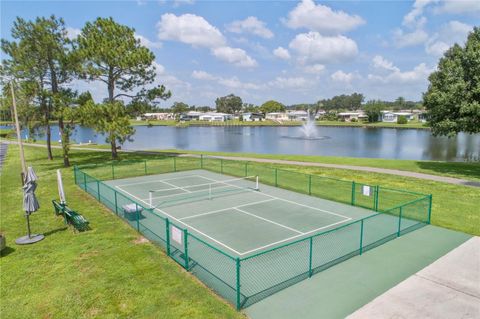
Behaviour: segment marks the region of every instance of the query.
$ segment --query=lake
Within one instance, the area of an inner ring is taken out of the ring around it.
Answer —
[[[133,150],[162,149],[199,150],[208,151],[262,153],[271,154],[291,154],[383,158],[394,159],[457,161],[476,160],[480,159],[480,134],[471,135],[462,133],[453,138],[431,136],[430,130],[374,128],[346,127],[318,127],[318,135],[324,138],[312,140],[299,139],[300,133],[300,127],[259,127],[250,126],[200,127],[140,126],[135,126],[136,132],[130,141],[125,143],[121,148]],[[85,143],[89,141],[96,143],[105,143],[105,137],[89,128],[78,126],[72,135],[72,140],[78,143]],[[59,140],[59,135],[57,126],[52,126],[52,140]],[[35,138],[39,139],[46,139],[40,131]]]

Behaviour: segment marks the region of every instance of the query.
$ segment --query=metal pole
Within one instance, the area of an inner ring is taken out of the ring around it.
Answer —
[[[188,272],[189,268],[189,264],[188,249],[188,230],[186,229],[184,229],[184,248],[185,264],[185,268]]]
[[[10,85],[12,97],[12,101],[14,113],[15,124],[17,136],[18,145],[19,145],[20,156],[22,168],[22,185],[23,183],[24,178],[26,175],[26,165],[24,153],[23,144],[21,138],[20,127],[19,123],[17,110],[15,97],[14,90],[13,85],[14,87],[14,81],[12,80]]]
[[[166,221],[166,244],[167,256],[170,256],[170,231],[169,220],[168,218],[164,221]]]
[[[362,218],[361,223],[360,240],[360,250],[359,252],[361,256],[363,252],[363,237],[364,225],[364,221]]]
[[[352,206],[355,205],[355,190],[356,186],[355,181],[352,181],[352,189],[351,200],[351,204]]]
[[[400,236],[401,228],[402,211],[403,208],[402,205],[399,209],[399,219],[398,226],[397,237],[399,237]]]
[[[237,310],[240,310],[241,306],[241,302],[240,283],[240,260],[237,256],[236,261],[236,306]]]
[[[310,237],[309,245],[309,249],[310,253],[309,256],[309,277],[311,277],[313,272],[312,269],[312,260],[313,248],[313,237]]]
[[[428,214],[428,218],[427,223],[430,224],[431,220],[432,204],[432,196],[430,193],[429,197],[429,201]]]

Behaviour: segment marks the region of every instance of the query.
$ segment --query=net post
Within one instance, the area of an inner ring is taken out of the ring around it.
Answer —
[[[96,180],[97,187],[97,191],[98,201],[102,202],[101,201],[100,192],[100,184],[98,180]]]
[[[168,218],[165,219],[166,223],[166,248],[167,256],[170,256],[170,222]]]
[[[146,176],[147,174],[147,160],[144,160],[144,172]]]
[[[432,194],[430,194],[429,196],[428,194],[429,200],[428,213],[428,217],[427,224],[430,224],[431,220],[432,203]]]
[[[399,219],[398,224],[397,237],[399,237],[401,232],[401,223],[402,215],[403,207],[402,205],[399,209]]]
[[[312,277],[313,273],[312,267],[312,263],[313,245],[313,237],[310,237],[309,244],[309,277]]]
[[[188,230],[186,229],[183,230],[184,234],[184,252],[185,264],[185,268],[188,272],[189,268],[189,264],[188,249]]]
[[[312,175],[309,174],[308,177],[308,194],[310,195],[312,194],[311,189],[312,191]]]
[[[351,201],[351,205],[354,206],[355,204],[355,191],[356,185],[355,181],[352,181],[352,186]]]
[[[114,195],[115,211],[116,215],[118,215],[118,211],[117,198],[117,192],[118,191],[114,190]]]
[[[239,256],[235,259],[236,265],[236,309],[239,310],[241,309],[241,301],[240,282],[240,265],[241,265]]]
[[[114,163],[113,161],[111,167],[112,175],[112,179],[115,179],[114,167]]]
[[[278,187],[278,169],[276,168],[274,169],[275,183],[275,187]]]
[[[174,172],[178,171],[176,169],[176,158],[174,155],[173,160],[173,168]]]
[[[137,231],[140,232],[139,223],[140,211],[139,213],[138,205],[139,204],[135,203],[136,207],[136,219]]]
[[[363,251],[363,240],[364,224],[364,219],[361,219],[361,223],[360,238],[360,245],[359,254],[362,255]]]

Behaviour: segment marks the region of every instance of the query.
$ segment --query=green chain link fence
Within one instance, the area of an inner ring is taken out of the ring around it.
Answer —
[[[107,207],[148,239],[162,247],[170,257],[239,309],[246,307],[287,287],[347,259],[366,251],[424,225],[430,223],[432,195],[423,194],[319,176],[310,175],[250,162],[225,160],[201,155],[200,157],[167,157],[160,159],[114,162],[107,164],[79,166],[74,166],[74,178],[77,185]],[[335,228],[242,258],[233,256],[198,237],[182,226],[178,225],[135,200],[122,194],[101,181],[115,179],[196,169],[202,169],[233,176],[259,176],[262,183],[334,201],[377,211],[378,213]],[[134,203],[137,210],[133,213],[126,213],[122,207]]]

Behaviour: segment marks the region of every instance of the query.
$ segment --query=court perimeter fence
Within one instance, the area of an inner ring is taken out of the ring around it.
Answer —
[[[226,160],[202,155],[197,157],[177,156],[145,160],[124,161],[78,166],[74,166],[74,178],[77,185],[110,209],[148,239],[164,248],[167,255],[196,276],[214,291],[239,309],[246,307],[336,264],[357,255],[422,226],[430,223],[432,196],[414,192],[301,173],[253,162]],[[275,247],[240,258],[208,242],[185,227],[159,214],[145,204],[127,196],[101,181],[123,178],[190,170],[201,169],[232,176],[259,176],[261,183],[350,205],[362,207],[375,211],[370,216]],[[134,214],[124,214],[123,206],[134,203],[136,208]]]

